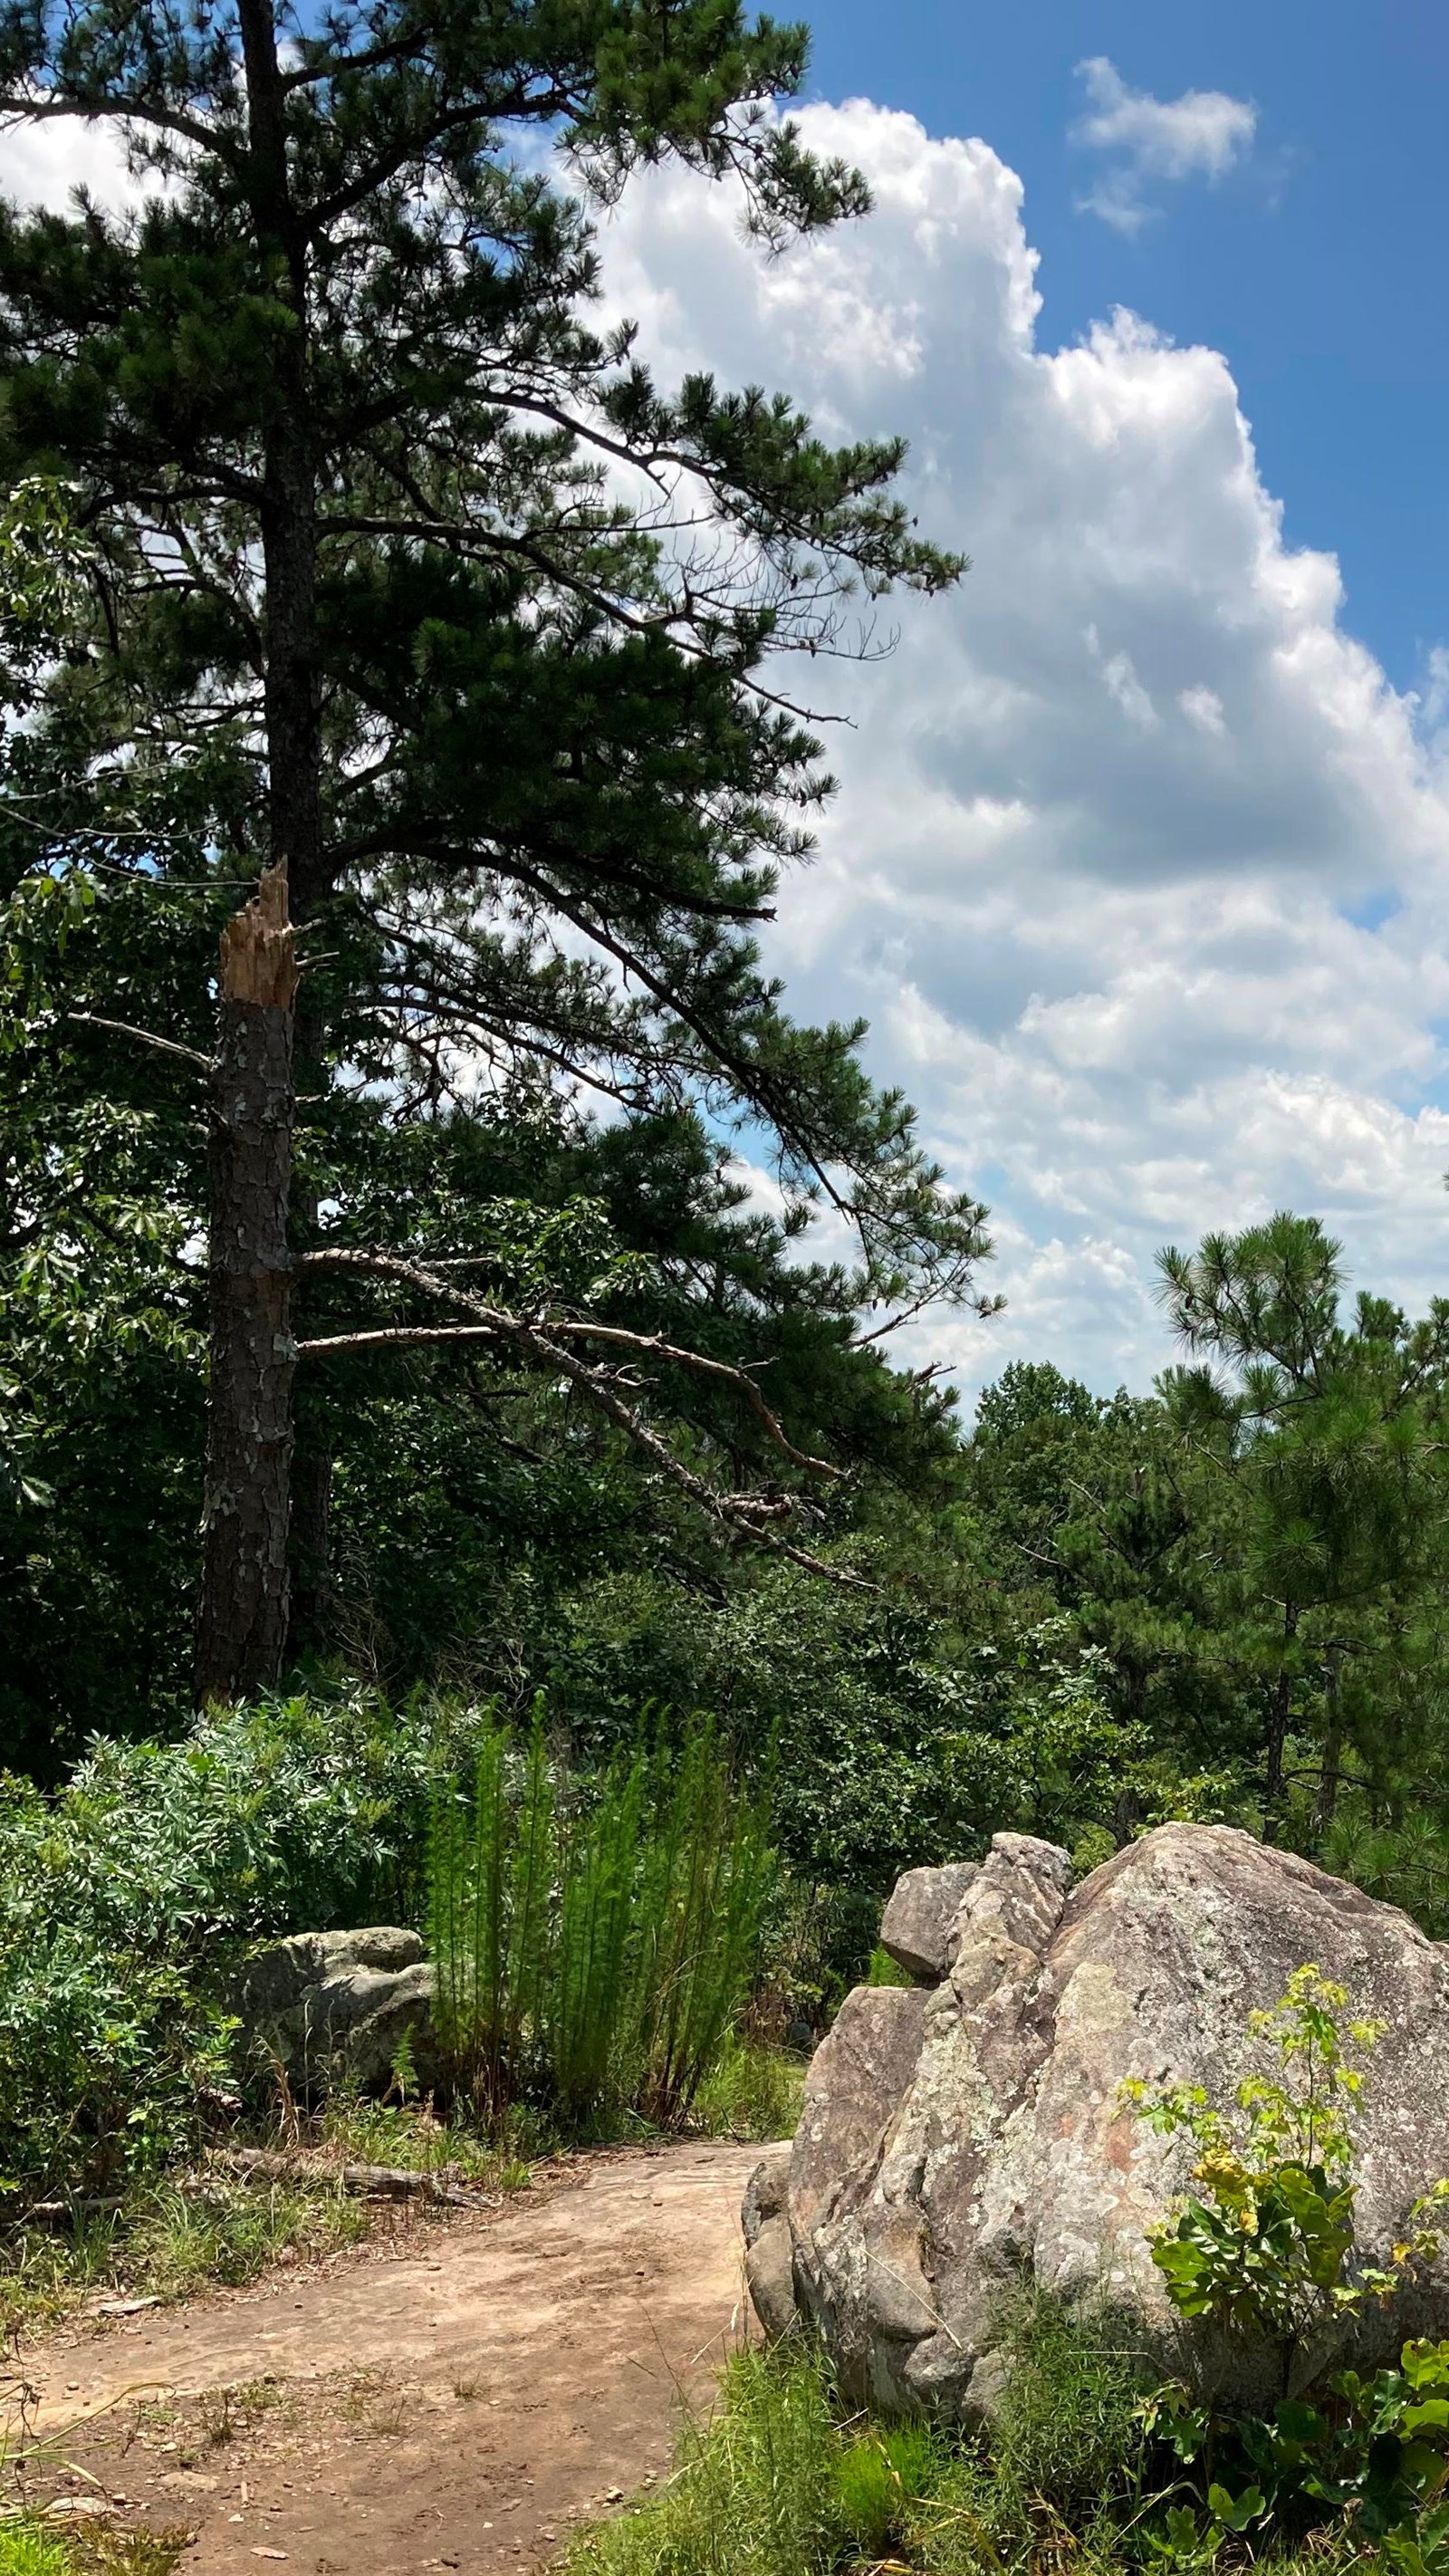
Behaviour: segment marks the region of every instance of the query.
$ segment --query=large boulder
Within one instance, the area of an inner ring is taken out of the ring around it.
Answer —
[[[435,1974],[418,1933],[401,1927],[377,1926],[348,1932],[302,1933],[272,1946],[249,1962],[239,1984],[235,2007],[253,2050],[272,2055],[284,2068],[292,2085],[309,2090],[341,2071],[365,2091],[384,2089],[405,2046],[419,2088],[433,2090],[442,2073],[433,2014]]]
[[[1034,1838],[1002,1833],[967,1884],[937,1951],[946,1968],[935,1987],[856,1989],[814,2057],[794,2145],[756,2178],[745,2206],[748,2271],[767,2330],[777,2333],[795,2308],[818,2327],[852,2391],[890,2407],[980,2413],[1001,2383],[993,2348],[1006,2290],[1023,2280],[1071,2302],[1108,2302],[1137,2319],[1145,2346],[1228,2395],[1261,2398],[1271,2358],[1233,2353],[1203,2332],[1186,2340],[1150,2258],[1147,2233],[1189,2178],[1191,2142],[1150,2131],[1122,2096],[1124,2078],[1199,2083],[1226,2110],[1244,2074],[1265,2066],[1249,2015],[1272,2006],[1305,1961],[1348,1989],[1354,2012],[1386,2025],[1356,2117],[1359,2247],[1368,2260],[1385,2256],[1418,2197],[1449,2169],[1449,1954],[1402,1915],[1301,1860],[1228,1829],[1170,1824],[1141,1837],[1071,1891],[1068,1855]],[[1449,2268],[1438,2264],[1410,2297],[1342,2324],[1339,2353],[1374,2362],[1408,2332],[1449,2334]]]

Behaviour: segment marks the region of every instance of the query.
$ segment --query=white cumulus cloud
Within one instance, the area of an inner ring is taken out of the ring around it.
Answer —
[[[607,285],[664,375],[709,365],[726,381],[788,388],[837,437],[906,432],[910,498],[928,532],[971,553],[973,570],[949,601],[899,603],[900,645],[887,663],[781,675],[849,724],[827,744],[842,786],[813,865],[787,884],[770,952],[802,1013],[871,1017],[870,1063],[920,1103],[924,1133],[954,1179],[992,1202],[1007,1315],[986,1325],[940,1316],[918,1330],[911,1357],[946,1358],[971,1386],[1020,1353],[1054,1357],[1100,1385],[1145,1384],[1169,1354],[1152,1294],[1155,1249],[1292,1204],[1342,1233],[1357,1277],[1412,1304],[1443,1287],[1449,1240],[1449,794],[1441,764],[1445,666],[1433,665],[1423,701],[1399,694],[1344,624],[1337,562],[1287,545],[1227,361],[1211,347],[1178,347],[1121,311],[1066,348],[1043,347],[1020,181],[982,141],[929,138],[912,117],[859,102],[804,112],[806,140],[865,166],[876,194],[873,215],[766,264],[741,240],[736,203],[678,171],[653,174],[605,229]]]
[[[82,189],[101,206],[118,211],[160,187],[153,174],[138,175],[128,169],[124,140],[110,120],[58,117],[35,123],[16,120],[0,130],[0,195],[23,206],[41,205],[61,213],[72,211],[76,192]]]
[[[1097,55],[1078,65],[1090,105],[1072,129],[1073,142],[1106,155],[1106,167],[1080,205],[1123,232],[1136,233],[1157,211],[1146,192],[1150,181],[1180,182],[1195,177],[1218,181],[1251,149],[1258,122],[1253,104],[1216,90],[1190,90],[1169,102],[1129,87],[1108,57]]]

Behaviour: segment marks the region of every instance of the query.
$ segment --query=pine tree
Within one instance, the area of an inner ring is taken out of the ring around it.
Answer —
[[[32,872],[55,879],[84,851],[95,882],[255,884],[222,943],[215,1046],[206,1053],[210,1150],[210,1404],[197,1689],[226,1692],[274,1678],[286,1650],[293,1483],[321,1522],[326,1457],[293,1479],[294,1376],[363,1336],[475,1339],[571,1379],[701,1505],[764,1535],[782,1527],[778,1500],[721,1489],[671,1450],[618,1381],[618,1355],[574,1316],[568,1337],[477,1293],[404,1240],[364,1243],[334,1220],[336,1175],[369,1098],[427,1115],[532,1073],[646,1114],[693,1104],[771,1136],[788,1192],[835,1198],[858,1228],[863,1302],[967,1289],[983,1212],[943,1190],[899,1097],[874,1093],[858,1066],[859,1026],[798,1030],[759,967],[752,934],[828,783],[777,656],[852,649],[854,613],[897,582],[938,591],[961,567],[919,539],[894,491],[899,443],[826,448],[786,398],[693,377],[672,395],[655,386],[626,331],[591,326],[598,266],[585,209],[539,166],[542,146],[602,198],[666,155],[742,185],[751,223],[769,247],[865,209],[859,174],[812,160],[770,104],[803,78],[804,34],[711,0],[350,0],[311,16],[270,0],[9,1],[0,11],[0,112],[119,130],[137,171],[164,182],[125,216],[0,214],[0,443],[10,478],[47,473],[67,489],[92,603],[48,690],[49,734],[32,749]]]
[[[1170,1248],[1161,1255],[1164,1299],[1171,1321],[1189,1349],[1217,1362],[1170,1372],[1161,1385],[1174,1424],[1234,1492],[1236,1509],[1225,1525],[1223,1618],[1238,1620],[1245,1650],[1270,1682],[1263,1793],[1271,1831],[1284,1799],[1286,1750],[1298,1701],[1314,1689],[1322,1711],[1312,1830],[1320,1838],[1332,1823],[1350,1742],[1372,1763],[1398,1724],[1391,1690],[1402,1681],[1408,1635],[1440,1578],[1448,1497],[1441,1462],[1445,1376],[1449,1363],[1449,1301],[1435,1300],[1426,1319],[1414,1325],[1390,1301],[1360,1293],[1350,1324],[1342,1320],[1342,1248],[1313,1220],[1282,1213],[1236,1236],[1210,1235],[1191,1257]],[[1377,1685],[1389,1676],[1389,1704]]]

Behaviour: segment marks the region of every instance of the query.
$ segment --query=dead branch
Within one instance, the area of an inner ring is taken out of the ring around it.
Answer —
[[[293,2182],[308,2178],[335,2184],[354,2195],[397,2199],[419,2197],[467,2208],[484,2209],[498,2206],[502,2196],[468,2191],[461,2182],[462,2168],[453,2163],[427,2171],[349,2162],[337,2167],[319,2165],[284,2152],[250,2148],[220,2151],[210,2160],[223,2170],[251,2183]]]
[[[213,1069],[212,1059],[184,1045],[142,1028],[88,1012],[70,1011],[65,1014],[67,1022],[96,1026],[113,1033],[125,1035],[153,1049],[184,1061],[197,1070],[209,1075]]]
[[[398,1255],[342,1246],[317,1248],[298,1257],[297,1270],[349,1269],[388,1279],[462,1308],[477,1320],[472,1328],[452,1328],[448,1339],[492,1339],[526,1352],[574,1385],[651,1459],[659,1473],[712,1517],[731,1524],[821,1576],[847,1588],[869,1590],[876,1588],[849,1570],[830,1565],[776,1536],[768,1524],[791,1516],[791,1498],[723,1493],[684,1464],[655,1430],[616,1391],[603,1372],[568,1348],[569,1339],[599,1337],[636,1350],[671,1356],[687,1367],[733,1381],[750,1399],[778,1446],[806,1469],[839,1479],[842,1471],[793,1448],[747,1373],[664,1343],[661,1338],[581,1323],[537,1323],[495,1306],[463,1286]],[[351,1335],[328,1336],[298,1345],[299,1357],[388,1343],[395,1347],[442,1339],[441,1328],[402,1326]]]

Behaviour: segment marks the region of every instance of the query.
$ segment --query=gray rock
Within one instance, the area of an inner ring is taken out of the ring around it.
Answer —
[[[341,2060],[363,2090],[386,2090],[405,2040],[417,2089],[431,2092],[439,2087],[443,2073],[433,2017],[436,1969],[426,1960],[390,1976],[373,1980],[366,1994],[358,1997],[364,2008],[341,2036]]]
[[[275,1944],[248,1962],[240,1979],[236,2008],[249,2024],[293,2010],[307,1992],[346,1970],[360,1968],[392,1972],[411,1966],[424,1958],[424,1943],[416,1931],[394,1926],[373,1926],[355,1930],[300,1933]]]
[[[235,2006],[255,2049],[269,2051],[279,2059],[293,2083],[307,2088],[342,2068],[366,2090],[387,2087],[394,2061],[406,2035],[420,2088],[431,2089],[442,2075],[433,2017],[435,1974],[418,1933],[387,1925],[354,1931],[295,1935],[249,1962],[239,1985]]]
[[[953,1863],[938,1867],[913,1869],[898,1879],[881,1921],[880,1942],[895,1962],[918,1980],[936,1984],[947,1974],[954,1953],[956,1921],[967,1893],[979,1871],[974,1863]]]
[[[1186,2183],[1192,2145],[1152,2133],[1120,2096],[1124,2077],[1197,2082],[1225,2109],[1243,2075],[1264,2064],[1248,2016],[1277,2002],[1293,1970],[1308,1960],[1348,1989],[1354,2011],[1387,2026],[1356,2115],[1359,2250],[1373,2261],[1401,2234],[1413,2202],[1449,2169],[1449,1954],[1400,1914],[1298,1859],[1229,1829],[1170,1824],[1116,1854],[1070,1895],[1067,1854],[1030,1836],[998,1835],[956,1913],[949,1973],[936,1989],[857,1989],[814,2058],[780,2208],[755,2195],[757,2262],[777,2332],[785,2264],[781,2219],[789,2226],[788,2278],[801,2311],[819,2327],[849,2389],[889,2406],[980,2414],[1000,2391],[993,2339],[1003,2291],[1021,2278],[1077,2303],[1107,2302],[1130,2315],[1156,2358],[1248,2402],[1267,2394],[1268,2355],[1231,2354],[1175,2319],[1148,2251],[1147,2231]],[[1408,2333],[1449,2334],[1449,2265],[1437,2264],[1413,2296],[1343,2323],[1334,2357],[1376,2363]]]
[[[792,2152],[788,2142],[768,2149],[753,2172],[747,2186],[741,2212],[745,2249],[745,2273],[751,2300],[766,2335],[772,2340],[789,2331],[798,2320],[793,2281],[793,2247],[785,2202]]]

